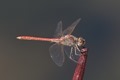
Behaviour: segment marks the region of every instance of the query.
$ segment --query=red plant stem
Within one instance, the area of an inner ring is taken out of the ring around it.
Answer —
[[[83,48],[82,50],[81,48],[81,53],[80,57],[78,61],[80,62],[78,63],[74,73],[73,78],[72,80],[83,80],[84,73],[86,64],[87,57],[87,53],[88,49],[87,48]]]

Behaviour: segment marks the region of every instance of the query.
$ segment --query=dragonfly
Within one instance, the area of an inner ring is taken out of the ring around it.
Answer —
[[[18,36],[17,39],[24,40],[29,40],[42,41],[46,41],[54,43],[54,44],[51,45],[49,49],[50,55],[54,63],[59,66],[62,66],[65,60],[65,53],[69,58],[69,59],[75,62],[75,63],[79,63],[78,60],[80,56],[81,52],[81,48],[85,45],[85,39],[81,37],[78,37],[78,38],[72,35],[72,33],[79,22],[80,22],[81,18],[80,18],[75,21],[69,26],[64,30],[62,30],[62,21],[59,21],[57,25],[57,30],[56,28],[55,34],[53,38],[47,38],[31,36]]]

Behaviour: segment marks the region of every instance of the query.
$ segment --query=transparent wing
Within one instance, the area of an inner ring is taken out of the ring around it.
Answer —
[[[62,66],[64,62],[64,55],[63,46],[59,44],[56,43],[54,44],[49,48],[50,54],[50,55],[52,59],[55,63],[56,64],[59,66]]]
[[[61,21],[59,22],[58,22],[56,31],[55,32],[54,38],[55,37],[61,37],[62,35],[62,21]]]
[[[63,35],[71,34],[75,28],[77,24],[78,24],[81,19],[80,17],[79,19],[72,23],[68,28],[63,31]]]
[[[80,63],[78,62],[79,56],[80,58],[81,51],[80,51],[75,47],[64,46],[64,50],[67,56],[73,61],[77,63]]]

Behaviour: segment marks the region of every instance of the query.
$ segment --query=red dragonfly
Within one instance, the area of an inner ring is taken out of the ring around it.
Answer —
[[[85,42],[85,41],[86,40],[81,37],[78,38],[72,35],[71,34],[75,28],[77,24],[78,24],[81,19],[79,19],[77,20],[71,24],[68,28],[63,31],[62,30],[62,21],[58,22],[56,31],[55,32],[55,38],[43,38],[39,37],[25,36],[18,36],[17,39],[24,40],[30,40],[45,41],[54,42],[54,43],[49,49],[50,55],[52,59],[55,63],[56,64],[59,66],[62,66],[64,62],[65,58],[64,57],[64,52],[66,53],[69,58],[73,61],[77,63],[79,63],[78,60],[80,56],[81,50],[80,48],[84,46]]]

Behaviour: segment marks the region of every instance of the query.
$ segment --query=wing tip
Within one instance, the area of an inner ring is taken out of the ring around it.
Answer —
[[[81,21],[82,19],[83,18],[78,18],[77,22]]]

